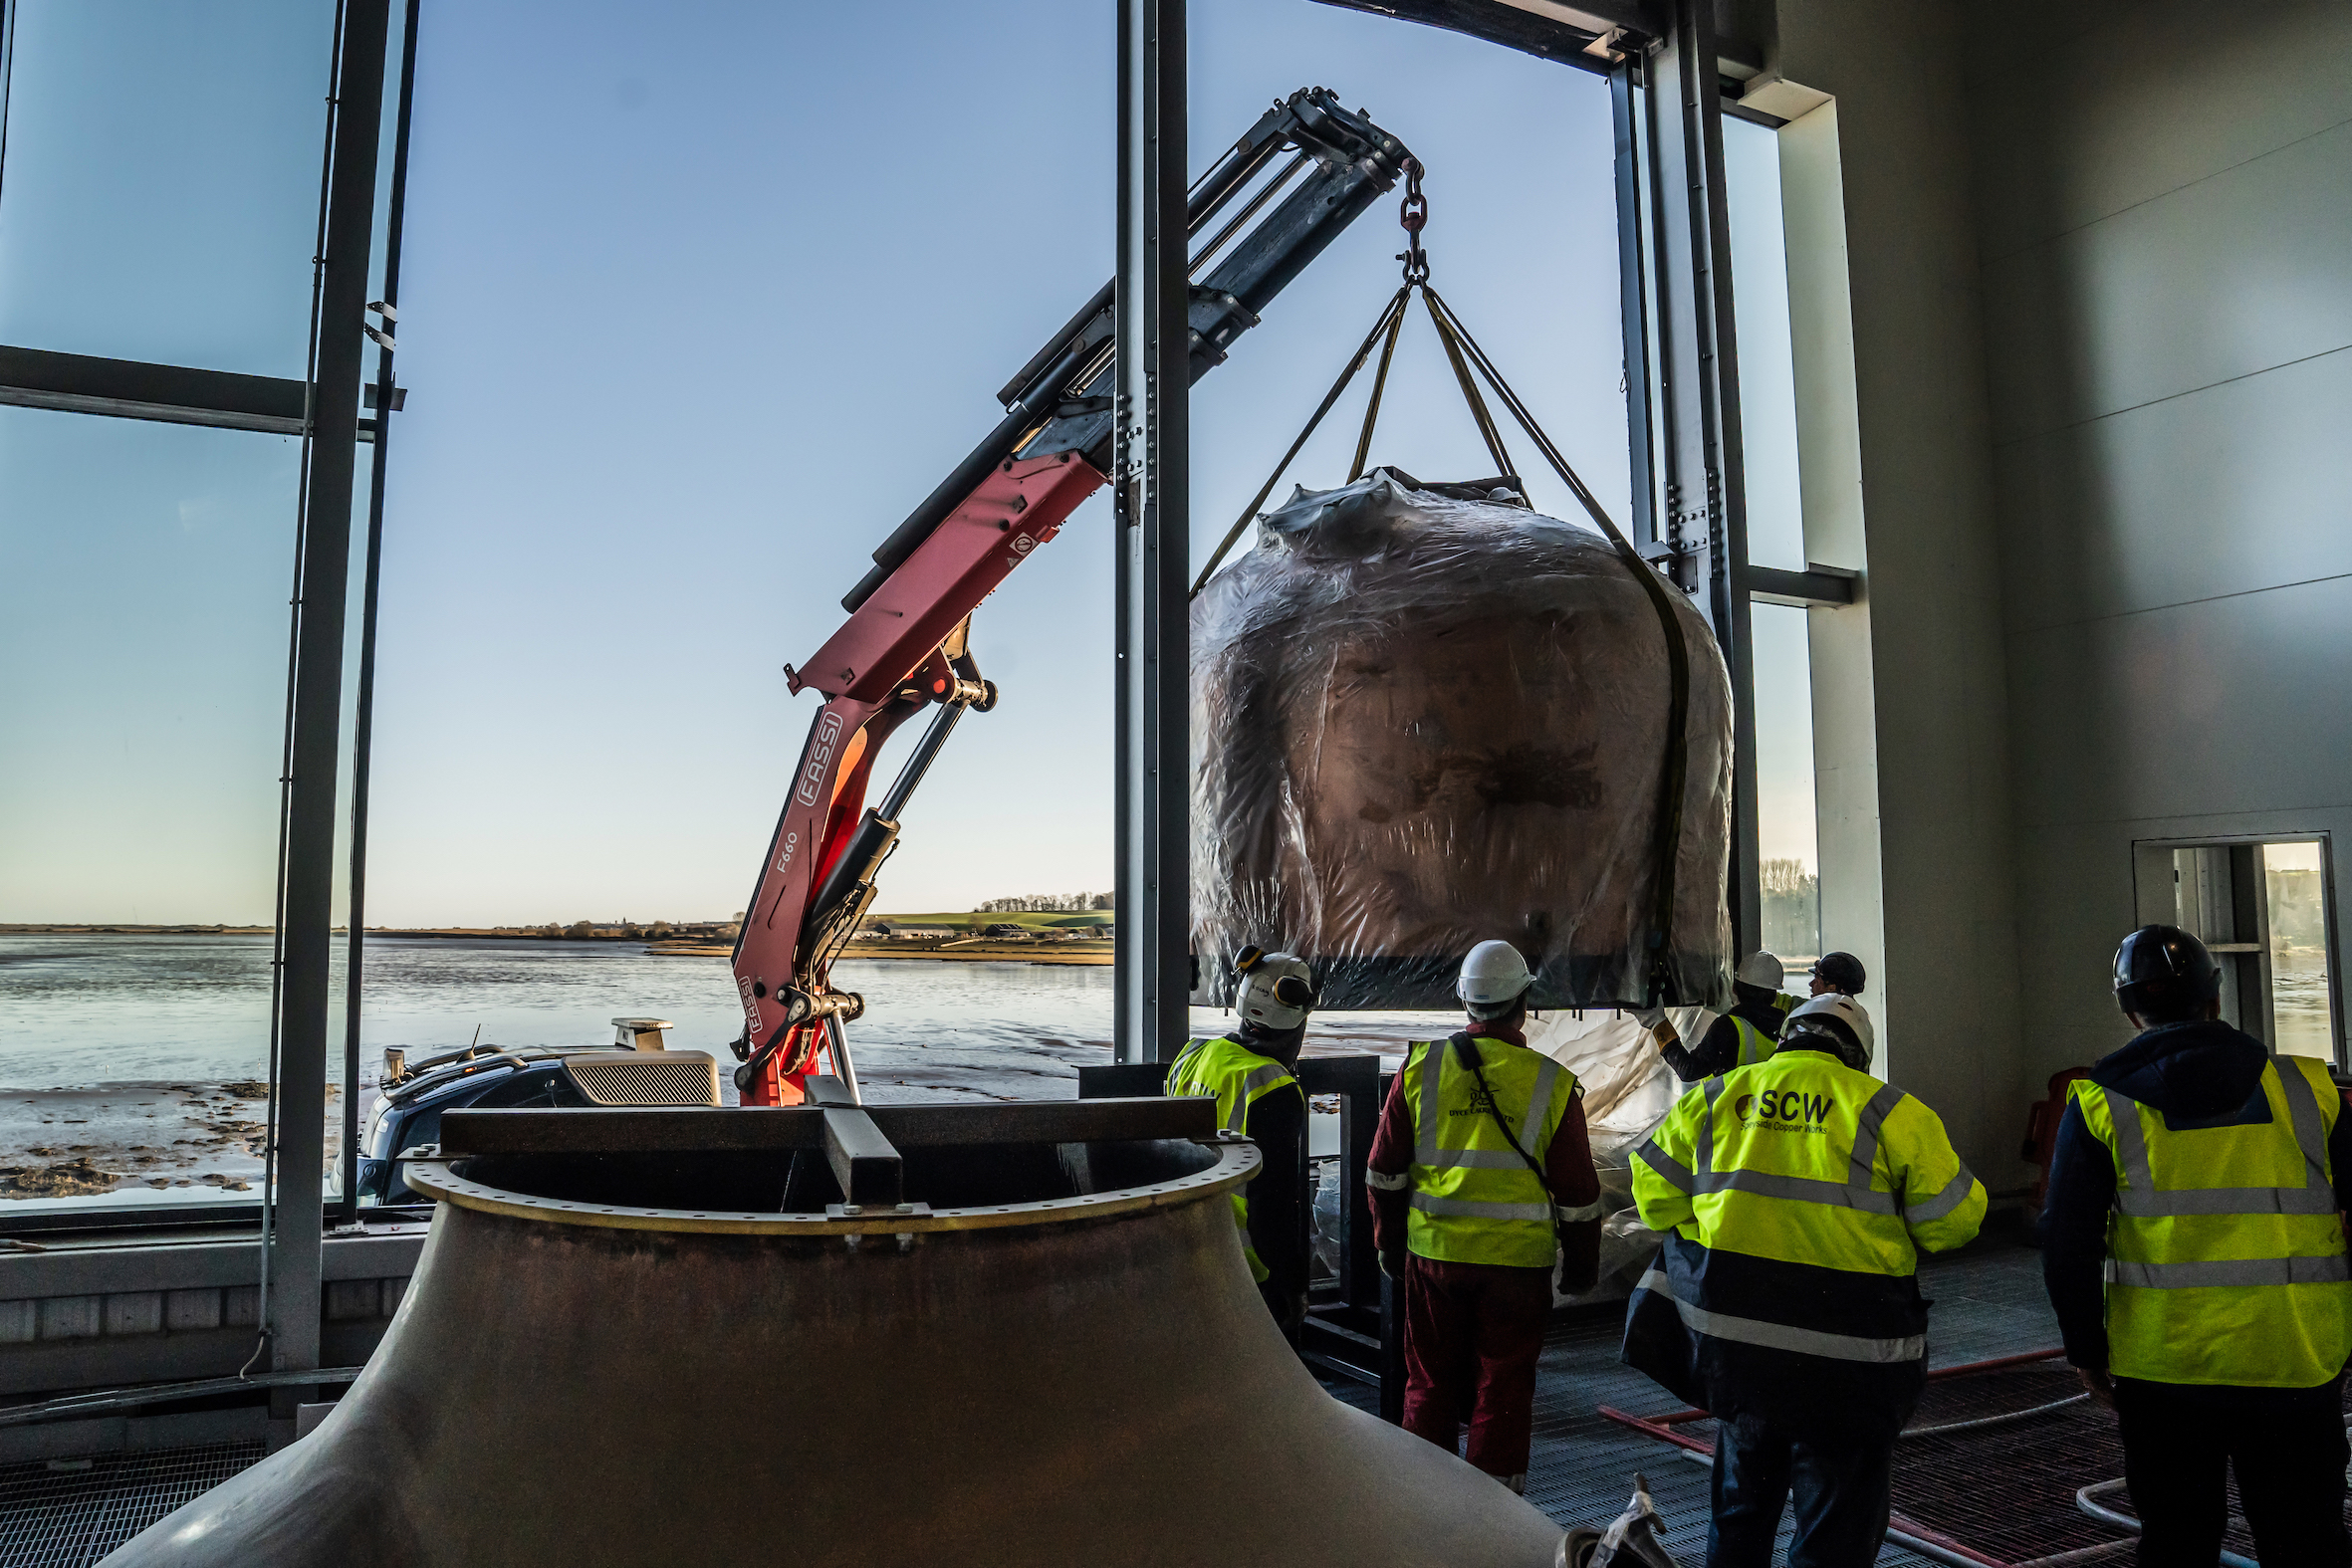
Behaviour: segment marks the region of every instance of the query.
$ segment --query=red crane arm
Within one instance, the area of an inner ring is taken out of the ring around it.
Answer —
[[[732,962],[745,1021],[735,1078],[744,1104],[796,1104],[821,1051],[856,1092],[840,1025],[862,1012],[862,999],[829,987],[830,965],[871,904],[875,874],[896,843],[898,813],[965,707],[986,711],[995,699],[964,647],[968,616],[1023,560],[1051,539],[1111,468],[1114,313],[1108,284],[1000,392],[1006,417],[875,553],[875,567],[842,602],[850,617],[801,669],[787,668],[793,694],[813,687],[823,695],[744,918]],[[1395,181],[1411,154],[1398,140],[1321,89],[1306,89],[1276,105],[1192,187],[1187,230],[1196,236],[1247,191],[1241,210],[1194,251],[1191,311],[1191,378],[1210,370],[1277,293]],[[935,703],[932,724],[879,808],[865,806],[873,761],[894,729]]]
[[[815,719],[733,958],[752,1081],[738,1084],[746,1104],[791,1104],[802,1099],[799,1081],[816,1057],[826,1017],[858,1010],[824,1001],[848,995],[827,990],[831,939],[846,932],[808,921],[814,901],[854,845],[874,758],[890,732],[934,698],[932,683],[957,681],[937,652],[978,604],[1037,548],[1053,540],[1071,511],[1105,481],[1101,473],[1072,451],[1002,463],[789,680],[794,692],[813,687],[828,699]]]

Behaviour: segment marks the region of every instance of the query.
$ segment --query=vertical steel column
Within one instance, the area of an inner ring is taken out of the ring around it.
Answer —
[[[357,1219],[358,1095],[363,990],[364,914],[373,699],[385,477],[394,398],[394,347],[379,342],[375,385],[376,421],[370,464],[367,534],[363,572],[360,666],[355,695],[347,966],[345,1063],[339,1167],[342,1217],[347,1224]],[[388,210],[382,303],[391,309],[384,319],[387,336],[395,336],[405,184],[411,124],[419,0],[406,0]]]
[[[286,843],[277,1171],[280,1186],[271,1270],[270,1310],[274,1369],[310,1369],[320,1364],[327,1050],[341,701],[362,351],[389,0],[348,0],[338,81],[317,358],[311,479],[302,531],[290,804]]]
[[[1655,275],[1659,329],[1664,542],[1675,580],[1698,599],[1720,642],[1735,693],[1735,780],[1731,890],[1736,942],[1743,955],[1761,945],[1753,659],[1750,604],[1741,581],[1748,546],[1733,291],[1716,46],[1710,0],[1672,0],[1673,24],[1647,70],[1656,227]]]
[[[1189,990],[1189,644],[1188,640],[1189,521],[1188,130],[1184,0],[1120,0],[1118,42],[1117,360],[1113,475],[1117,560],[1115,1056],[1124,1063],[1172,1059],[1186,1038]]]

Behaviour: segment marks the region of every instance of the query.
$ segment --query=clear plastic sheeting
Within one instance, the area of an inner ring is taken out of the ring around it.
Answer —
[[[1547,1008],[1645,1001],[1655,973],[1667,1002],[1728,1007],[1731,933],[1726,904],[1732,754],[1729,680],[1708,626],[1680,592],[1668,594],[1689,658],[1684,784],[1670,931],[1655,931],[1672,686],[1660,612],[1626,560],[1596,529],[1543,517],[1474,486],[1425,487],[1386,468],[1340,490],[1304,492],[1260,520],[1253,549],[1203,589],[1192,608],[1194,941],[1206,1004],[1230,1002],[1232,955],[1252,944],[1302,955],[1315,967],[1324,1008],[1450,1008],[1460,958],[1481,939],[1510,939],[1539,967],[1534,1000]]]
[[[1525,1033],[1529,1046],[1554,1057],[1576,1073],[1582,1091],[1587,1130],[1604,1209],[1595,1285],[1579,1294],[1554,1290],[1555,1304],[1587,1304],[1625,1298],[1657,1254],[1663,1237],[1641,1224],[1631,1191],[1632,1152],[1647,1139],[1688,1087],[1677,1078],[1648,1034],[1630,1014],[1614,1011],[1549,1012],[1530,1019]],[[1692,1008],[1668,1009],[1679,1035],[1686,1040],[1701,1039],[1716,1014]]]

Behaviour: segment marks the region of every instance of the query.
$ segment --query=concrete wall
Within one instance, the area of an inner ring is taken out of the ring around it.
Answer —
[[[2014,1150],[2025,1106],[2054,1069],[2094,1059],[2127,1037],[2104,979],[2114,941],[2136,922],[2132,844],[2162,838],[2352,833],[2352,8],[2334,0],[2272,0],[2227,13],[2172,1],[1779,0],[1766,74],[1832,97],[1781,131],[1808,542],[1815,560],[1865,568],[1863,604],[1812,613],[1825,941],[1883,944],[1884,1070],[1942,1111],[1965,1155],[1997,1189],[2024,1178]],[[2352,885],[2337,877],[2336,927],[2352,930]],[[1851,340],[1852,385],[1839,385],[1836,360]]]
[[[194,1240],[171,1242],[149,1235],[125,1245],[51,1239],[41,1250],[0,1252],[0,1406],[29,1403],[61,1393],[232,1376],[252,1357],[258,1324],[258,1246],[252,1241]],[[364,1364],[400,1305],[424,1244],[423,1226],[394,1232],[326,1238],[323,1256],[321,1366],[343,1368]],[[135,1413],[0,1430],[0,1463],[50,1456],[262,1436],[263,1410],[206,1413],[213,1421]]]
[[[1996,1189],[2017,1185],[2019,1047],[2006,692],[1977,242],[1961,68],[1963,19],[1956,7],[1919,0],[1780,0],[1768,70],[1834,98],[1781,132],[1809,555],[1825,563],[1863,568],[1862,606],[1811,612],[1825,944],[1864,955],[1874,934],[1884,952],[1866,1000],[1881,1023],[1881,1070],[1942,1113],[1962,1154]],[[1834,359],[1850,332],[1851,387],[1841,387]],[[1837,321],[1834,273],[1843,265],[1846,321]]]
[[[2117,937],[2135,923],[2131,845],[2137,838],[2352,831],[2352,8],[2334,0],[2272,0],[2246,7],[2006,1],[1968,8],[1967,125],[1973,142],[2014,779],[2019,975],[2031,1007],[2015,1099],[2059,1067],[2091,1060],[2129,1035],[2106,996],[2105,966]]]

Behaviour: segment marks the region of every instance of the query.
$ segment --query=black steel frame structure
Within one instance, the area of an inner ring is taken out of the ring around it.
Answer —
[[[263,1223],[270,1370],[299,1372],[319,1367],[322,1241],[326,1223],[326,1102],[335,859],[354,485],[358,444],[375,442],[369,489],[358,726],[353,741],[352,964],[345,1044],[348,1064],[359,1029],[359,945],[368,732],[386,436],[405,391],[393,383],[388,334],[372,384],[361,382],[368,312],[395,300],[418,0],[408,0],[397,90],[400,117],[389,210],[386,300],[368,302],[391,0],[340,0],[313,305],[317,330],[308,379],[290,379],[0,345],[0,404],[293,436],[306,440],[292,623],[278,934],[273,1188],[260,1206],[156,1206],[84,1217],[45,1215],[12,1230]],[[356,1218],[347,1153],[342,1219]],[[12,38],[15,6],[8,0],[0,38]],[[345,1136],[356,1134],[347,1108]]]
[[[1119,1062],[1171,1061],[1184,1044],[1189,1017],[1189,402],[1190,370],[1189,186],[1185,0],[1119,0],[1117,59],[1118,203],[1114,298],[1117,343],[1112,473],[1116,564],[1115,1055]]]
[[[371,452],[358,678],[354,695],[352,820],[349,873],[346,1029],[340,1190],[342,1223],[358,1220],[357,1169],[359,1130],[357,1086],[359,1080],[363,983],[364,915],[376,637],[378,623],[383,516],[390,421],[383,418]],[[407,170],[412,120],[416,43],[421,0],[405,0],[381,300],[367,307],[384,321],[384,330],[370,334],[378,348],[375,379],[364,388],[367,405],[396,411],[403,399],[393,369]]]

